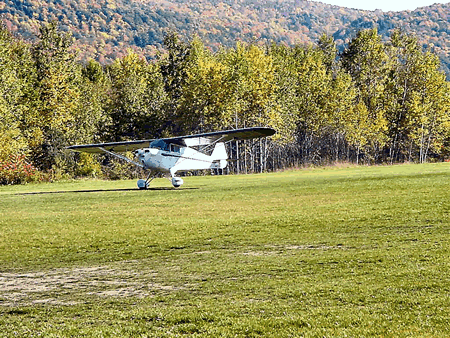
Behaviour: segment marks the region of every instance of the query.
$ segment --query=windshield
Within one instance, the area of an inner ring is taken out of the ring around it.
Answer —
[[[163,150],[167,150],[167,144],[162,140],[156,140],[150,143],[150,148],[155,148]]]

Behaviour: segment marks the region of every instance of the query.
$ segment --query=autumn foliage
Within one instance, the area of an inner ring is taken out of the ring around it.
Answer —
[[[67,145],[163,137],[254,126],[269,126],[278,130],[275,137],[254,142],[231,142],[228,148],[229,156],[238,160],[229,164],[227,170],[237,172],[259,172],[303,165],[319,165],[342,161],[367,164],[380,163],[441,161],[448,155],[450,140],[450,89],[437,55],[422,48],[416,37],[399,30],[393,32],[389,41],[385,42],[376,29],[361,30],[340,53],[332,36],[323,34],[314,45],[259,44],[238,42],[233,47],[211,51],[198,36],[186,41],[173,31],[164,37],[164,49],[156,60],[150,62],[132,50],[104,65],[94,60],[80,62],[72,48],[74,40],[72,34],[61,30],[56,21],[40,27],[38,39],[32,43],[16,38],[4,27],[0,32],[0,156],[2,160],[2,184],[29,182],[36,171],[51,180],[81,176],[116,178],[143,175],[107,156],[82,155],[64,149]]]
[[[34,181],[38,180],[39,174],[36,168],[32,164],[28,163],[24,155],[11,155],[8,159],[0,161],[0,184],[3,185],[20,184]]]
[[[140,0],[23,0],[19,1],[0,1],[0,16],[9,30],[28,39],[34,39],[42,24],[58,20],[63,31],[72,32],[75,39],[74,47],[79,51],[79,56],[83,61],[93,58],[102,63],[111,62],[126,55],[129,48],[149,59],[154,59],[164,45],[164,37],[170,29],[176,31],[187,40],[197,34],[208,48],[216,51],[222,46],[229,48],[233,47],[237,41],[268,43],[273,42],[290,45],[315,43],[324,32],[334,37],[338,48],[341,52],[359,30],[377,28],[384,41],[387,41],[395,29],[400,27],[409,33],[417,36],[420,44],[428,46],[438,53],[447,71],[450,64],[450,41],[448,37],[450,26],[448,16],[450,4],[437,4],[408,11],[395,12],[367,11],[330,5],[317,1],[300,0],[296,1],[266,1],[242,0],[238,1],[204,0],[191,1],[179,0],[156,1]]]

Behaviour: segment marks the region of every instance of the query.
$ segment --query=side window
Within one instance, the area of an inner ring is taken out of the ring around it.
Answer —
[[[180,148],[179,146],[174,144],[170,144],[170,150],[171,152],[175,152],[179,153],[180,152]]]

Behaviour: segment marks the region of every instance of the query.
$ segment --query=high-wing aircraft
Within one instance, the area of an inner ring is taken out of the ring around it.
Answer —
[[[174,175],[179,171],[184,171],[208,169],[222,169],[226,167],[228,158],[225,146],[226,143],[237,140],[245,140],[270,136],[275,134],[275,130],[271,128],[263,127],[248,128],[204,133],[200,134],[176,137],[156,139],[115,142],[94,144],[78,145],[73,145],[66,148],[79,152],[96,153],[106,153],[150,171],[148,178],[138,180],[137,184],[140,189],[147,189],[151,181],[160,173],[170,173],[172,185],[177,188],[183,184],[182,178]],[[118,153],[134,151],[135,157],[134,161]],[[208,155],[212,148],[212,153]]]

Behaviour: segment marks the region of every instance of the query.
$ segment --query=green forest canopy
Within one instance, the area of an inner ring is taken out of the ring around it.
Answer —
[[[450,151],[449,87],[437,56],[429,51],[424,51],[415,37],[396,30],[385,43],[375,29],[360,30],[342,53],[338,53],[334,39],[324,34],[313,46],[262,45],[238,43],[232,48],[222,48],[212,53],[198,37],[183,42],[175,32],[165,36],[164,45],[166,52],[150,63],[132,51],[104,66],[95,61],[79,62],[72,48],[72,35],[59,30],[56,22],[41,26],[37,40],[33,44],[16,38],[5,27],[0,30],[0,166],[0,180],[3,184],[18,183],[38,177],[52,179],[64,176],[97,175],[116,177],[124,174],[124,167],[108,158],[75,154],[63,149],[71,144],[179,135],[240,127],[270,126],[279,131],[274,139],[236,145],[230,151],[240,159],[230,169],[238,171],[264,171],[306,164],[322,164],[337,161],[373,163],[442,160]]]

